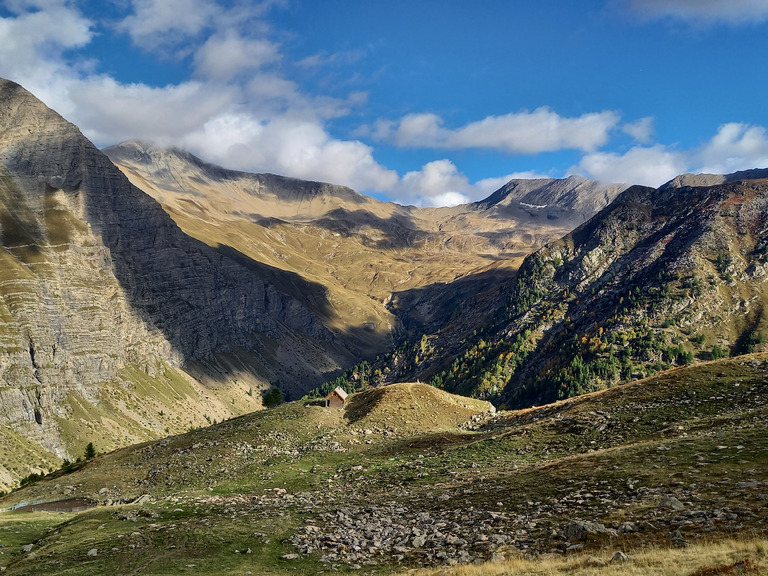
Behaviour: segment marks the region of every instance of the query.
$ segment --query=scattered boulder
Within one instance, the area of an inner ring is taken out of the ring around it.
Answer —
[[[584,565],[590,567],[603,567],[607,565],[607,564],[603,558],[592,556],[588,556],[584,561]]]
[[[614,555],[610,561],[610,563],[614,564],[628,562],[629,558],[627,554],[621,551],[617,551]]]
[[[595,522],[581,520],[572,522],[566,526],[563,532],[564,539],[568,540],[585,541],[591,536],[600,535],[616,535],[616,531],[611,529],[606,528],[603,524]]]
[[[659,508],[666,508],[678,511],[684,509],[685,507],[681,501],[675,497],[670,495],[665,495],[662,499],[658,505]]]

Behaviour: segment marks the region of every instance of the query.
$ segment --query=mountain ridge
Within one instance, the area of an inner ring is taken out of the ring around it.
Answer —
[[[649,375],[662,370],[724,355],[764,350],[768,323],[765,313],[768,294],[768,230],[765,213],[768,206],[768,180],[738,180],[723,185],[656,189],[633,185],[584,225],[527,257],[515,277],[501,284],[490,302],[489,322],[475,333],[444,329],[426,334],[370,370],[378,375],[373,382],[418,377],[453,392],[487,399],[512,407],[540,404]]]
[[[431,320],[420,313],[403,293],[433,285],[437,292],[457,279],[480,273],[489,279],[511,274],[527,253],[562,235],[584,219],[586,213],[606,204],[624,185],[606,186],[574,176],[567,180],[538,180],[522,200],[535,201],[538,195],[550,204],[545,210],[533,208],[514,196],[525,184],[515,180],[485,201],[448,208],[420,208],[384,202],[360,195],[348,188],[228,170],[205,162],[185,152],[130,141],[104,150],[127,176],[154,196],[187,232],[212,246],[225,244],[273,268],[283,269],[327,288],[340,318],[333,325],[339,330],[351,324],[374,326],[379,334],[378,344],[374,333],[368,332],[371,356],[382,353],[414,325]],[[278,190],[267,190],[263,183],[268,177],[279,182]],[[223,225],[237,228],[239,236],[222,234]],[[585,196],[577,207],[575,196]],[[303,200],[309,195],[314,203]]]
[[[768,178],[768,169],[762,169],[756,168],[752,169],[739,171],[727,174],[694,174],[688,173],[679,175],[661,186],[662,189],[673,188],[680,188],[688,186],[710,186],[745,180],[761,179]]]
[[[318,317],[295,299],[276,290],[241,262],[184,234],[156,201],[137,189],[78,130],[14,82],[0,80],[0,260],[0,420],[8,427],[2,442],[12,456],[0,466],[0,482],[9,483],[22,470],[15,463],[27,450],[34,454],[40,468],[77,455],[90,437],[104,448],[182,430],[206,422],[204,416],[222,418],[260,407],[259,397],[251,394],[281,379],[287,394],[297,382],[299,394],[310,381],[320,382],[357,359],[353,336],[330,332]],[[98,419],[111,423],[96,429]],[[157,407],[153,415],[141,405]]]

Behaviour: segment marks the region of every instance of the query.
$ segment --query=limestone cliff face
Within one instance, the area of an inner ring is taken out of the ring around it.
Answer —
[[[130,365],[153,377],[165,365],[183,366],[211,382],[225,383],[235,377],[251,377],[256,384],[279,379],[296,392],[324,379],[324,373],[349,364],[353,356],[340,340],[298,301],[275,290],[248,267],[185,235],[157,202],[129,183],[125,176],[75,128],[17,84],[0,79],[0,423],[15,426],[21,435],[61,456],[68,454],[61,437],[59,420],[72,412],[65,399],[74,393],[95,405],[106,383],[118,381],[121,370]]]

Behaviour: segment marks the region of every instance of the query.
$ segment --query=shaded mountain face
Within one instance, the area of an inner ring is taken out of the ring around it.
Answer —
[[[527,254],[568,232],[606,205],[624,185],[606,185],[576,177],[560,180],[512,181],[483,202],[448,208],[419,208],[378,201],[341,186],[292,179],[268,174],[254,174],[232,171],[206,163],[186,152],[135,142],[128,142],[103,150],[133,182],[157,199],[186,232],[220,250],[236,251],[270,269],[276,276],[288,274],[291,282],[274,281],[275,286],[300,299],[308,292],[302,281],[326,288],[333,305],[333,314],[320,313],[329,329],[356,332],[360,347],[368,357],[387,352],[406,335],[446,323],[459,299],[473,299],[475,288],[453,291],[454,280],[474,278],[463,285],[485,289],[509,279]],[[312,309],[312,300],[304,302]]]
[[[526,258],[515,279],[498,288],[489,299],[488,323],[475,336],[448,331],[428,335],[389,358],[386,365],[373,367],[388,380],[405,376],[429,379],[448,390],[489,399],[508,406],[529,406],[583,393],[673,367],[727,355],[761,350],[768,327],[768,180],[742,180],[717,186],[652,189],[632,186],[586,224]]]
[[[232,387],[258,389],[280,380],[286,393],[297,393],[357,360],[359,352],[345,334],[334,334],[302,302],[274,288],[246,258],[216,250],[184,234],[157,202],[135,187],[79,131],[15,83],[0,80],[0,407],[0,421],[49,454],[69,457],[77,453],[66,428],[78,419],[72,415],[105,405],[104,390],[126,387],[129,397],[137,380],[161,378],[168,372],[178,375],[168,380],[189,393],[203,381],[228,402]],[[177,411],[178,422],[134,421],[136,431],[159,433],[201,423],[203,413]],[[84,422],[104,416],[117,421],[115,429],[145,408],[126,399],[112,398],[113,408],[102,414],[81,415]],[[209,394],[202,389],[193,405],[222,417],[259,405],[243,391],[230,409],[204,403]],[[125,430],[115,433],[102,449],[137,437]],[[322,287],[315,287],[319,307],[328,306]],[[182,368],[198,380],[180,375]]]

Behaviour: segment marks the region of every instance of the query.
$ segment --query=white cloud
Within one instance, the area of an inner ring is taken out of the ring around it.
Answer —
[[[710,23],[721,22],[729,24],[745,24],[759,22],[768,19],[768,3],[764,0],[629,0],[630,7],[637,13],[646,18],[672,17],[697,23]]]
[[[640,144],[649,144],[653,139],[655,132],[653,117],[645,117],[631,123],[623,124],[621,127],[621,131],[627,134]]]
[[[41,65],[49,70],[55,65],[60,65],[63,53],[68,49],[79,48],[89,43],[92,37],[91,22],[74,9],[69,7],[62,2],[26,2],[14,4],[16,17],[0,18],[0,52],[2,56],[1,68],[5,74],[17,76],[34,73]]]
[[[660,144],[650,147],[634,147],[623,154],[600,152],[585,155],[571,171],[604,181],[658,186],[684,172],[723,174],[754,168],[768,168],[768,133],[765,127],[738,123],[728,123],[720,126],[714,136],[699,146],[685,150],[672,150]]]
[[[397,187],[397,193],[400,202],[420,206],[455,205],[470,202],[470,193],[472,188],[467,177],[458,171],[457,167],[449,160],[444,159],[430,162],[424,165],[420,170],[408,172],[403,176]]]
[[[238,99],[239,91],[234,87],[224,87],[215,91],[205,84],[198,82],[187,82],[177,85],[155,88],[142,84],[122,84],[107,76],[96,76],[81,80],[71,78],[64,93],[60,96],[67,99],[67,107],[71,109],[68,118],[81,127],[86,135],[100,146],[134,138],[141,138],[167,144],[172,143],[199,129],[211,117],[230,107]]]
[[[389,128],[394,130],[393,134],[395,142],[398,146],[409,146],[440,147],[439,143],[443,142],[448,137],[448,131],[442,127],[443,123],[442,119],[435,114],[423,113],[421,114],[409,114],[402,118],[396,128],[391,123]],[[385,129],[385,125],[381,124],[382,131]]]
[[[448,158],[427,163],[418,170],[406,173],[392,191],[398,202],[420,206],[450,206],[483,200],[513,179],[548,178],[534,172],[519,172],[500,177],[488,178],[471,183],[468,177],[457,168]]]
[[[387,190],[396,185],[398,178],[396,172],[387,169],[374,161],[372,148],[358,141],[343,141],[333,138],[316,122],[284,117],[270,120],[260,120],[246,113],[236,114],[222,114],[207,121],[201,130],[193,131],[181,139],[185,147],[211,161],[233,168],[274,172],[295,177],[344,184],[360,190]]]
[[[695,153],[694,159],[699,171],[707,173],[727,173],[747,169],[768,167],[768,138],[765,127],[738,123],[728,123],[720,126],[715,136]]]
[[[582,174],[591,178],[606,182],[639,184],[656,187],[666,182],[686,170],[687,164],[687,159],[684,154],[668,150],[663,146],[657,145],[650,147],[634,147],[622,155],[605,152],[598,152],[585,155],[581,160],[578,166],[571,168],[570,172]]]
[[[578,117],[563,117],[547,107],[540,107],[533,111],[525,111],[498,116],[490,116],[456,129],[445,128],[443,119],[434,114],[411,114],[404,117],[398,122],[380,121],[375,125],[371,133],[374,138],[391,141],[402,147],[422,147],[446,149],[488,148],[511,154],[530,154],[568,149],[592,151],[607,143],[611,132],[617,125],[620,118],[617,112],[609,111],[585,114]]]
[[[246,39],[231,30],[223,34],[217,34],[210,37],[194,55],[194,63],[197,75],[220,81],[228,81],[244,71],[258,69],[267,64],[277,61],[280,57],[277,45],[264,39]]]
[[[136,45],[144,49],[153,49],[174,43],[190,37],[195,37],[211,24],[220,9],[215,2],[210,2],[206,0],[132,0],[133,13],[125,18],[117,28],[128,33]]]

